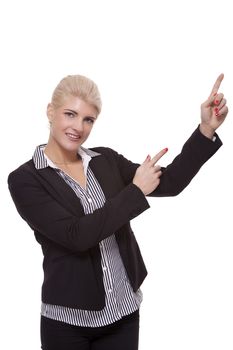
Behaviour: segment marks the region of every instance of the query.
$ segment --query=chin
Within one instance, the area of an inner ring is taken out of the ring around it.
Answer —
[[[60,147],[66,151],[67,152],[75,152],[75,151],[77,152],[80,147],[84,142],[86,140],[80,139],[79,141],[75,142],[67,142],[67,140],[64,141],[60,143]]]
[[[77,152],[79,148],[81,145],[81,143],[74,143],[72,144],[63,144],[62,143],[61,148],[65,150],[63,151],[70,152]]]

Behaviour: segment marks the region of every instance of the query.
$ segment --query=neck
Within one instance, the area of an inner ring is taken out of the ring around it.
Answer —
[[[53,163],[60,165],[66,165],[75,163],[81,159],[80,155],[78,154],[78,150],[74,151],[66,151],[55,145],[50,142],[49,141],[44,150],[44,152]]]

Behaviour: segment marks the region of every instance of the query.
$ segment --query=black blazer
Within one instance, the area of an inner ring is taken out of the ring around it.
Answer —
[[[131,182],[139,165],[131,162],[111,149],[101,147],[92,149],[102,155],[92,158],[89,164],[101,186],[106,197],[105,205],[91,214],[85,215],[79,199],[74,192],[52,168],[36,169],[32,160],[28,161],[10,174],[8,179],[9,189],[14,202],[19,213],[34,231],[37,241],[41,244],[44,256],[43,266],[44,272],[44,280],[42,288],[42,301],[46,303],[88,310],[102,310],[105,304],[105,295],[102,277],[101,258],[98,242],[115,233],[121,256],[134,292],[140,287],[147,273],[139,248],[129,222],[150,207],[144,195],[138,187]],[[162,169],[162,174],[160,184],[150,196],[174,196],[180,193],[188,184],[201,167],[217,150],[222,144],[217,135],[215,142],[204,137],[197,128],[190,138],[183,147],[182,151],[168,167]]]

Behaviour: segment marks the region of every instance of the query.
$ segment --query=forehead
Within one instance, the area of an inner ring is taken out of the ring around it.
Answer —
[[[82,99],[78,97],[72,96],[67,96],[64,100],[62,105],[60,108],[64,110],[65,109],[69,109],[81,114],[94,115],[96,115],[96,111],[95,107],[88,103]]]

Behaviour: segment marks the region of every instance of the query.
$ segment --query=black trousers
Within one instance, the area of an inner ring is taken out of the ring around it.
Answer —
[[[102,327],[93,328],[74,326],[58,321],[57,321],[41,316],[41,341],[43,350],[138,350],[139,326],[139,310],[133,313],[112,324]]]

